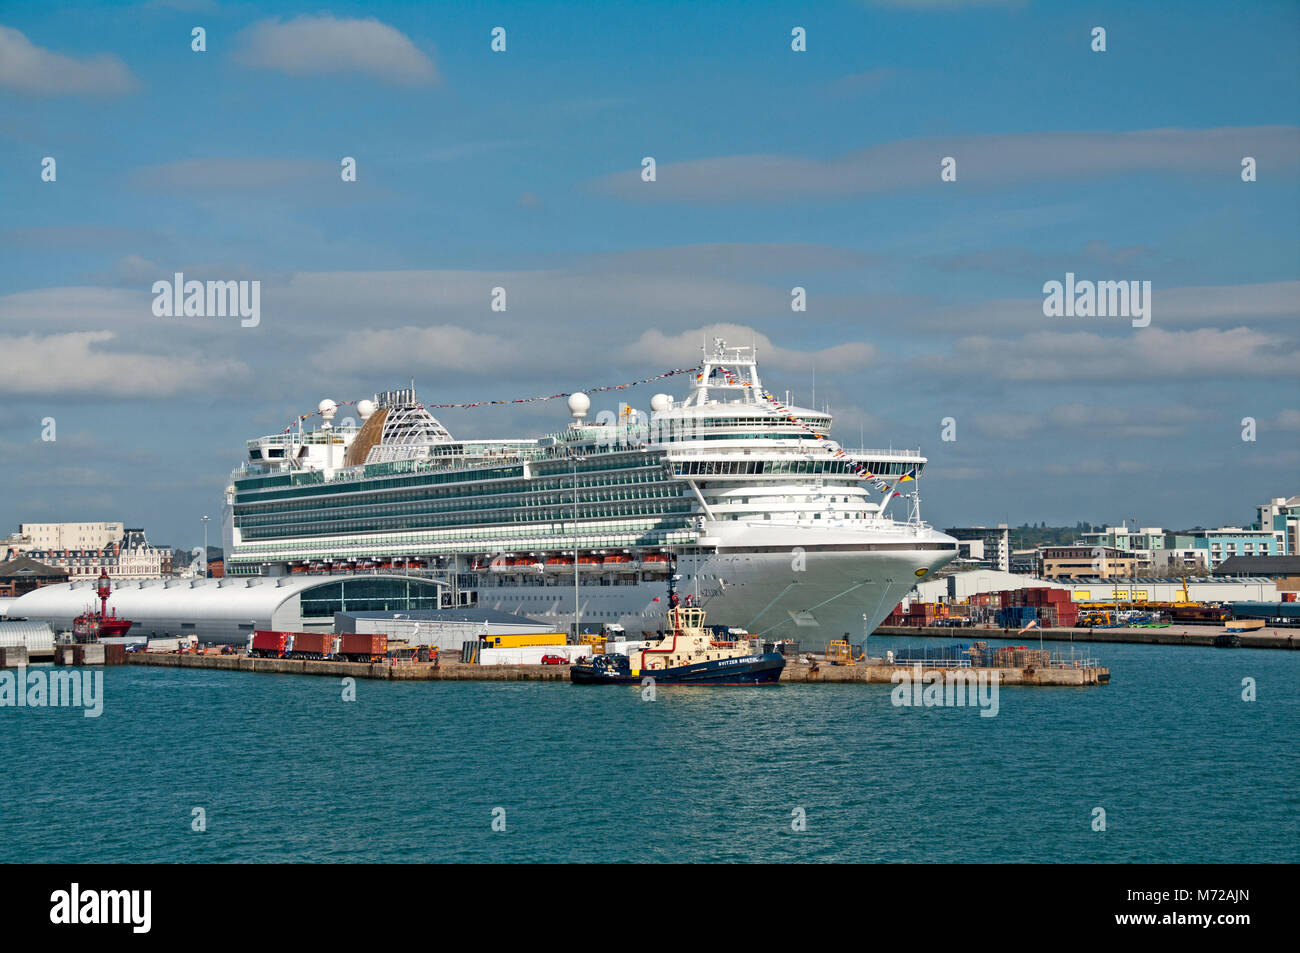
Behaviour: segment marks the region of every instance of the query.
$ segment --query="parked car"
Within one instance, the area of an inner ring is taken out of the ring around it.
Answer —
[[[564,656],[552,654],[547,654],[542,656],[541,660],[541,664],[548,665],[559,665],[570,664],[570,660]]]

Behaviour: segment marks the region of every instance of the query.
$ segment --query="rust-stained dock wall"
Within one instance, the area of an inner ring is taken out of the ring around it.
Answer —
[[[151,666],[216,669],[251,672],[399,680],[454,681],[568,681],[570,667],[561,665],[476,665],[445,661],[437,666],[425,663],[366,663],[256,658],[239,655],[137,654],[128,655],[129,664]],[[917,672],[916,666],[808,664],[790,660],[782,673],[781,681],[800,683],[867,683],[890,684],[896,671]],[[964,672],[999,672],[999,683],[1006,685],[1076,686],[1097,684],[1110,676],[1107,668],[1072,668],[1004,669],[960,669]],[[952,669],[921,668],[924,673],[956,671]]]

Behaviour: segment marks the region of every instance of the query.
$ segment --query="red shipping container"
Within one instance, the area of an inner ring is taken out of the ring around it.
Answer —
[[[290,654],[296,657],[311,658],[323,658],[333,654],[333,643],[334,637],[332,633],[315,633],[299,632],[293,634],[293,637]]]
[[[267,630],[254,630],[250,653],[255,656],[279,658],[283,657],[289,640],[290,633]]]
[[[354,660],[369,660],[386,656],[388,639],[386,634],[367,634],[349,633],[341,635],[340,654],[347,658]]]

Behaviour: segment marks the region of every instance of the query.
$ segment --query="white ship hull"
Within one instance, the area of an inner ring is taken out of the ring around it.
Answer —
[[[857,641],[877,627],[917,582],[954,558],[955,550],[918,547],[948,545],[952,540],[932,530],[903,534],[875,534],[853,530],[807,532],[808,540],[802,547],[789,547],[790,529],[744,532],[753,541],[746,547],[732,547],[719,540],[721,552],[678,556],[678,596],[695,598],[717,624],[743,627],[767,640],[786,638],[798,641],[803,650],[820,651],[831,640]],[[582,577],[578,592],[583,630],[597,631],[603,623],[619,623],[632,635],[664,628],[669,602],[665,577],[619,585],[603,585]],[[542,578],[541,574],[512,576],[475,590],[478,605],[554,623],[566,629],[574,620],[572,577]],[[766,533],[779,534],[787,541],[785,546],[763,545]]]

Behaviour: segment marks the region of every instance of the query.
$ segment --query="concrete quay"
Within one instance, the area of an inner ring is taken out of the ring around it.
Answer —
[[[1132,628],[1128,629],[1055,628],[1035,629],[1021,633],[1018,629],[989,627],[943,627],[881,626],[871,636],[922,636],[969,642],[985,639],[1007,639],[1029,644],[1042,640],[1056,642],[1212,646],[1214,637],[1225,634],[1223,626],[1203,626],[1188,625],[1157,629]],[[1300,649],[1300,629],[1265,628],[1251,633],[1238,633],[1243,648]]]
[[[254,658],[242,655],[209,655],[132,653],[128,655],[128,664],[161,667],[200,668],[278,674],[289,674],[412,681],[569,681],[569,667],[561,665],[480,665],[444,660],[438,664],[410,662],[359,663],[340,661]],[[871,664],[833,665],[823,662],[807,663],[790,659],[781,675],[781,682],[891,684],[896,672],[906,672],[915,677],[917,666]],[[1038,668],[960,669],[923,667],[918,669],[925,675],[953,672],[978,673],[998,672],[999,683],[1006,685],[1076,686],[1103,684],[1109,680],[1108,668]]]
[[[161,667],[200,668],[275,674],[288,674],[412,681],[476,680],[485,681],[516,681],[523,680],[568,681],[568,666],[552,665],[473,665],[443,659],[439,664],[401,661],[388,661],[375,663],[322,660],[259,658],[240,654],[226,655],[205,655],[170,653],[129,653],[128,664]]]

